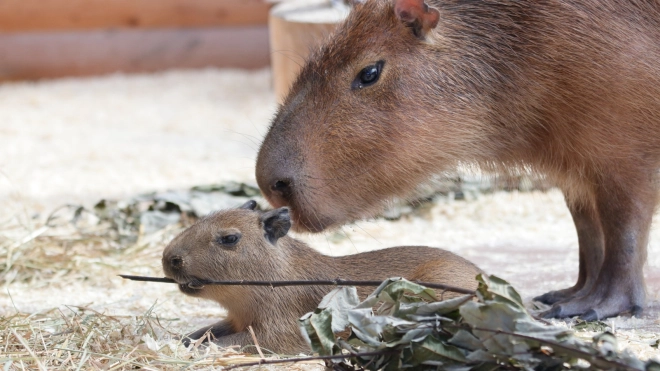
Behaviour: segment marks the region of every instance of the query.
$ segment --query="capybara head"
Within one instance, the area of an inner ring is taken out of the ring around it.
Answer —
[[[324,45],[310,57],[281,106],[263,142],[258,156],[256,174],[258,183],[268,201],[276,207],[289,205],[296,230],[318,231],[375,214],[392,198],[406,196],[434,174],[454,167],[474,143],[489,137],[481,125],[482,108],[474,103],[478,94],[486,96],[491,92],[478,86],[480,82],[498,78],[499,72],[482,66],[484,60],[477,61],[480,45],[470,43],[468,29],[474,26],[450,16],[450,12],[430,7],[422,0],[369,0],[357,4],[345,22]],[[480,155],[488,159],[488,145],[482,145]],[[475,5],[448,3],[443,6],[479,7]]]
[[[164,250],[162,260],[163,269],[166,276],[178,282],[180,290],[189,295],[212,299],[222,298],[221,290],[232,290],[226,286],[213,285],[203,286],[199,281],[210,280],[270,280],[277,279],[277,272],[288,265],[286,255],[278,246],[278,241],[286,235],[291,225],[288,208],[281,208],[265,212],[255,211],[256,201],[249,201],[239,208],[221,211],[206,216],[174,238]]]

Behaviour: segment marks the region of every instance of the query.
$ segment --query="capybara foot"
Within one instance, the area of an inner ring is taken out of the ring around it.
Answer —
[[[532,299],[535,301],[540,302],[548,305],[552,305],[563,301],[567,301],[574,297],[579,290],[574,287],[572,287],[565,289],[561,290],[551,291],[539,296]]]
[[[209,339],[209,335],[213,336],[209,333],[209,329],[205,328],[184,336],[180,339],[182,344],[186,347],[189,347],[191,343],[193,343],[202,338],[204,338],[202,342],[202,343],[206,343]],[[201,330],[205,330],[206,331],[201,331]],[[214,337],[210,338],[213,339]]]
[[[638,315],[642,313],[643,308],[643,304],[640,300],[636,300],[626,295],[609,295],[605,296],[599,295],[593,293],[556,304],[550,309],[540,314],[541,318],[564,318],[577,316],[586,321],[594,321],[616,316],[623,314]]]
[[[191,342],[194,342],[202,338],[205,339],[201,342],[206,344],[209,340],[213,341],[221,337],[229,335],[235,333],[230,322],[226,320],[222,320],[212,325],[201,328],[183,337],[181,341],[185,347],[189,346]]]

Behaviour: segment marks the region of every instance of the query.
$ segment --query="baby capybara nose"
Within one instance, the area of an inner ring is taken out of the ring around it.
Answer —
[[[182,268],[183,266],[183,258],[180,256],[174,256],[169,258],[169,264],[172,269],[177,270]]]

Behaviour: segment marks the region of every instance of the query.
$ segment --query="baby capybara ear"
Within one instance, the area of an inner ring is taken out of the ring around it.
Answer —
[[[439,20],[440,14],[436,9],[430,7],[422,0],[394,0],[394,8],[396,16],[406,25],[411,28],[416,37],[423,39],[429,31],[437,26]]]
[[[257,205],[256,201],[252,200],[250,200],[248,201],[239,207],[239,209],[242,209],[255,210],[255,209]]]
[[[275,245],[278,239],[286,235],[291,227],[291,221],[288,207],[284,207],[266,212],[260,216],[260,219],[264,233],[265,238],[272,244]]]

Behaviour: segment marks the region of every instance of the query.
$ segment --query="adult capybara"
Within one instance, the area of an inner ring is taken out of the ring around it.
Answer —
[[[522,170],[542,173],[562,189],[577,229],[579,244],[579,277],[574,287],[541,295],[537,300],[554,305],[545,315],[553,318],[579,315],[588,320],[641,311],[646,297],[642,270],[650,226],[657,199],[658,169],[660,165],[660,2],[656,0],[558,0],[536,1],[508,0],[369,0],[355,6],[345,23],[306,63],[274,120],[259,152],[256,175],[260,187],[273,206],[289,206],[298,230],[320,231],[377,213],[387,199],[406,196],[433,175],[466,163],[488,171],[508,173]]]
[[[253,345],[253,338],[246,327],[252,327],[260,346],[279,353],[292,353],[310,351],[300,332],[298,319],[303,315],[314,310],[322,299],[332,288],[327,286],[289,286],[285,287],[196,285],[195,280],[247,280],[266,281],[289,280],[330,280],[341,278],[348,280],[383,280],[395,276],[416,280],[450,285],[469,290],[477,289],[476,275],[482,272],[474,264],[448,251],[424,246],[403,246],[339,257],[325,256],[302,242],[286,235],[291,225],[288,207],[265,212],[254,210],[256,203],[250,200],[240,208],[217,212],[202,219],[176,237],[164,250],[162,261],[165,274],[179,283],[180,290],[189,295],[216,301],[227,310],[227,318],[188,335],[187,339],[199,339],[209,332],[218,345]],[[374,287],[358,287],[358,295],[364,300]],[[447,298],[459,295],[446,291],[443,296]]]

